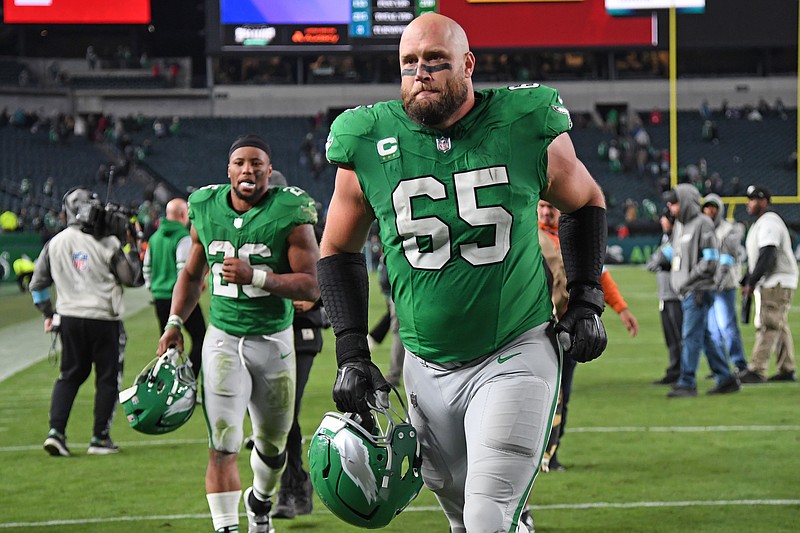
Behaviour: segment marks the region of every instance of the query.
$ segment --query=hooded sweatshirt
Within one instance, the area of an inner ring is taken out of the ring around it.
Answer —
[[[725,211],[723,202],[717,194],[709,194],[703,200],[703,205],[711,203],[717,206],[717,212],[714,219],[715,231],[720,249],[719,266],[715,278],[715,287],[717,291],[727,290],[738,287],[738,283],[741,276],[741,258],[740,249],[744,233],[743,225],[734,223],[724,219]]]
[[[146,284],[155,299],[171,300],[173,289],[179,274],[186,262],[191,244],[190,232],[181,222],[161,218],[157,231],[151,236],[144,260],[143,268]]]
[[[719,249],[713,221],[701,212],[700,195],[694,185],[679,184],[674,188],[680,208],[676,221],[681,223],[675,225],[673,231],[673,250],[671,283],[674,290],[683,298],[691,292],[714,290],[716,273],[719,261]]]

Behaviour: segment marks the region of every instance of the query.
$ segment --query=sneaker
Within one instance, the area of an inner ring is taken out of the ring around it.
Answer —
[[[248,533],[274,533],[275,530],[270,517],[270,511],[272,507],[272,503],[270,500],[264,501],[257,499],[251,486],[244,492],[244,500],[248,523]]]
[[[295,495],[289,490],[281,490],[278,494],[272,517],[284,519],[293,519],[296,515]]]
[[[521,524],[525,525],[529,533],[534,533],[535,531],[534,527],[534,523],[531,512],[527,508],[520,516],[519,521]]]
[[[677,386],[667,394],[668,398],[694,397],[698,396],[697,395],[697,387],[691,387]]]
[[[731,377],[707,391],[707,394],[713,395],[714,394],[725,394],[732,393],[740,391],[741,387],[740,381],[736,375],[732,375]]]
[[[90,455],[108,455],[120,452],[118,446],[114,444],[112,440],[108,437],[101,439],[97,437],[92,437],[87,452]]]
[[[746,384],[761,384],[766,383],[766,379],[758,374],[749,370],[742,372],[738,377],[741,383]]]
[[[296,515],[307,515],[312,513],[313,507],[313,488],[309,477],[306,473],[306,478],[302,486],[302,488],[294,493],[295,507]]]
[[[797,378],[794,372],[780,372],[772,376],[767,379],[768,382],[780,382],[785,381],[792,382],[796,382]]]
[[[61,456],[68,457],[72,455],[66,444],[66,439],[65,435],[52,428],[49,432],[47,437],[43,444],[44,449],[52,456]]]

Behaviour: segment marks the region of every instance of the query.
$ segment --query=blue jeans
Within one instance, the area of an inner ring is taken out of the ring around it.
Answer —
[[[733,377],[725,355],[721,348],[713,340],[708,327],[708,321],[709,311],[713,302],[712,291],[703,291],[699,293],[690,292],[685,295],[682,301],[683,316],[682,331],[683,342],[681,357],[681,374],[677,383],[678,387],[696,388],[696,374],[699,363],[700,350],[704,350],[710,367],[716,377],[716,381],[718,385]]]
[[[737,314],[735,306],[736,298],[736,288],[732,288],[714,293],[713,302],[709,315],[709,330],[716,345],[722,347],[723,352],[727,349],[728,356],[738,370],[747,370],[747,363],[743,349],[743,345],[737,319]]]

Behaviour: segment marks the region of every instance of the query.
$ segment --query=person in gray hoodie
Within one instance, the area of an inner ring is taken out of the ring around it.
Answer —
[[[671,398],[697,396],[696,374],[699,362],[700,351],[704,350],[710,367],[716,378],[716,386],[708,391],[709,394],[733,393],[741,389],[737,376],[732,373],[726,357],[720,346],[714,343],[708,327],[708,315],[713,302],[713,293],[719,260],[719,249],[713,221],[701,212],[700,195],[696,188],[689,184],[679,184],[665,194],[668,208],[679,223],[673,230],[672,287],[681,296],[683,313],[682,333],[681,374],[674,388],[667,396]]]
[[[747,371],[747,363],[744,352],[742,339],[738,323],[736,305],[736,292],[742,273],[740,249],[745,230],[741,224],[725,220],[725,209],[721,198],[716,194],[709,194],[703,200],[703,213],[713,220],[715,227],[715,231],[720,247],[719,265],[715,277],[714,301],[709,316],[709,327],[714,341],[725,350],[738,372]]]

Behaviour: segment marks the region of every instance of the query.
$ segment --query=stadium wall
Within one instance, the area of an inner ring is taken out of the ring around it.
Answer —
[[[257,116],[307,116],[332,108],[346,108],[399,97],[399,87],[393,84],[315,85],[217,86],[211,89],[127,90],[82,90],[41,92],[36,90],[0,89],[3,105],[11,110],[21,107],[28,110],[43,108],[68,113],[103,113],[120,116],[142,113],[147,116],[218,117]],[[755,105],[761,97],[771,104],[779,97],[790,108],[797,102],[797,77],[744,78],[684,79],[678,81],[678,106],[680,110],[697,110],[704,99],[714,108],[726,99],[731,106]],[[630,109],[642,111],[656,107],[665,110],[669,105],[668,80],[581,81],[567,80],[552,80],[545,83],[559,89],[566,104],[572,112],[591,112],[597,104],[626,103]],[[489,87],[497,84],[477,84],[478,88]]]

